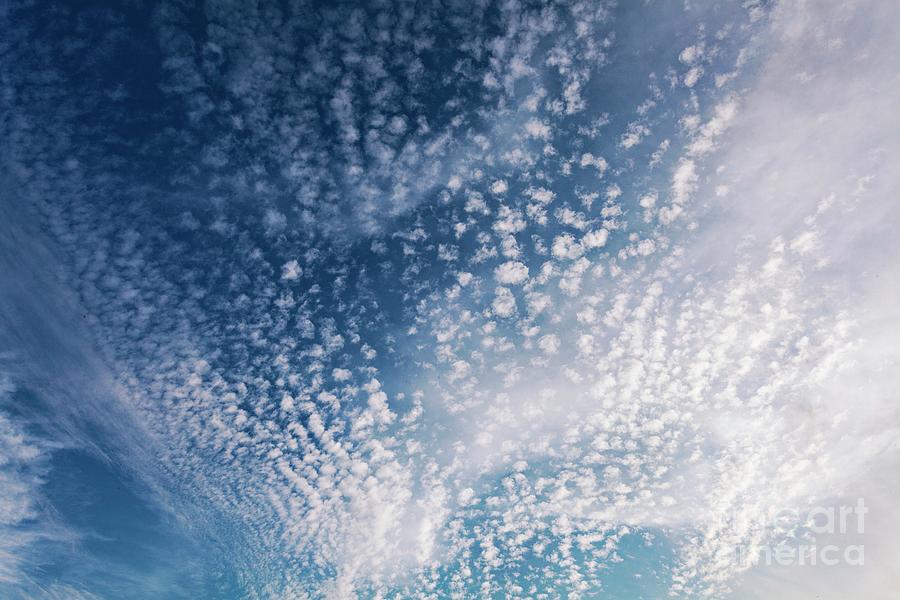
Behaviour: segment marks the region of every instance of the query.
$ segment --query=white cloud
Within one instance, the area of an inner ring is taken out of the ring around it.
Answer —
[[[490,210],[487,205],[482,195],[476,192],[471,192],[468,197],[465,204],[464,209],[466,212],[473,213],[490,214]]]
[[[529,273],[528,267],[523,263],[516,261],[508,261],[496,267],[494,272],[495,278],[500,285],[518,285],[523,283],[528,279]]]
[[[500,317],[511,317],[516,311],[516,301],[514,296],[508,288],[502,287],[497,287],[495,291],[495,296],[492,305],[494,314]]]
[[[525,193],[532,199],[537,202],[544,205],[550,204],[554,200],[555,196],[554,192],[545,188],[540,187],[538,188],[528,188]]]
[[[475,496],[475,491],[471,488],[465,488],[458,493],[457,497],[457,501],[459,505],[465,506],[471,503]]]
[[[702,57],[704,49],[701,44],[685,47],[679,55],[679,60],[683,63],[690,65],[694,63]]]
[[[332,372],[332,376],[335,381],[341,382],[350,380],[352,376],[352,372],[347,369],[339,368],[335,368]]]
[[[722,102],[716,105],[713,117],[699,128],[687,149],[690,156],[701,156],[709,153],[714,149],[716,140],[728,127],[735,117],[738,105],[736,96],[732,95]]]
[[[696,188],[698,177],[696,170],[696,163],[691,160],[681,160],[673,173],[671,186],[673,201],[680,204],[685,202]]]
[[[697,83],[703,74],[703,69],[699,66],[694,66],[685,73],[683,81],[686,87],[691,88]]]
[[[554,257],[563,260],[573,260],[581,256],[584,251],[582,245],[570,234],[562,234],[555,237],[552,244],[551,251]]]
[[[591,231],[585,234],[581,241],[582,245],[587,248],[597,248],[605,246],[608,239],[608,231],[604,229],[599,229],[597,230]]]
[[[498,211],[498,217],[493,225],[493,229],[500,234],[509,235],[524,231],[527,225],[520,211],[505,206],[501,206]]]
[[[491,184],[490,189],[493,194],[500,195],[505,194],[508,190],[508,183],[504,180],[496,180]]]
[[[580,167],[594,166],[601,175],[608,169],[608,163],[603,157],[595,156],[591,153],[583,153],[580,159]]]
[[[544,354],[553,355],[558,352],[560,345],[559,338],[553,334],[549,334],[541,337],[538,343],[539,347]]]
[[[282,271],[281,278],[284,280],[296,280],[302,275],[303,271],[297,260],[291,260],[282,265]]]
[[[630,123],[627,128],[627,131],[620,137],[619,144],[623,149],[629,149],[639,144],[645,136],[650,135],[650,129],[645,125],[641,123]]]
[[[551,127],[546,123],[533,118],[525,123],[525,130],[527,137],[545,140],[549,139],[551,135]]]

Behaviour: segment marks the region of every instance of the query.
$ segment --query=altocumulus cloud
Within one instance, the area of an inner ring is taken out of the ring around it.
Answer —
[[[250,3],[223,1],[72,5],[13,2],[1,10],[0,210],[0,591],[11,598],[422,598],[847,597],[889,598],[898,585],[897,520],[889,515],[898,458],[897,193],[900,9],[888,1],[662,3],[550,2]],[[870,503],[866,566],[807,571],[735,560],[796,537],[805,510],[862,496]],[[797,518],[767,520],[774,506]]]

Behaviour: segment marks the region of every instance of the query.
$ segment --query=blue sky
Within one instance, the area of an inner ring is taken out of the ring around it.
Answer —
[[[900,523],[891,509],[898,463],[897,154],[900,149],[900,11],[893,1],[483,2],[306,2],[8,3],[0,11],[0,596],[19,599],[336,598],[799,598],[890,597],[900,583]],[[809,539],[811,508],[851,504],[862,497],[870,509],[867,531],[826,537],[840,548],[865,543],[866,564],[811,567],[739,563],[734,556]]]

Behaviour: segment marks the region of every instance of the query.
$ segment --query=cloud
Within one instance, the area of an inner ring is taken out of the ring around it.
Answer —
[[[523,283],[527,280],[529,272],[527,266],[520,262],[516,261],[508,261],[496,267],[494,272],[495,278],[500,285],[518,285]]]
[[[892,172],[895,90],[887,25],[868,34],[867,8],[883,11],[879,23],[893,22],[884,4],[762,7],[644,7],[619,12],[601,2],[485,7],[425,3],[408,12],[385,7],[262,11],[239,3],[213,2],[196,15],[163,3],[137,32],[123,26],[85,50],[93,64],[110,66],[104,56],[128,56],[115,39],[159,49],[163,79],[134,81],[93,68],[99,80],[43,86],[38,97],[27,96],[33,72],[46,82],[70,81],[53,59],[69,47],[46,33],[41,52],[17,51],[11,79],[7,174],[35,211],[35,236],[4,230],[3,324],[15,340],[53,340],[25,353],[32,383],[53,372],[52,409],[39,424],[72,434],[88,421],[123,443],[102,446],[112,462],[125,465],[183,530],[231,551],[216,569],[234,574],[247,597],[442,595],[523,597],[535,586],[587,598],[611,587],[644,553],[671,577],[645,584],[644,594],[725,595],[742,571],[723,558],[737,543],[757,547],[783,532],[757,527],[755,517],[776,501],[798,505],[854,483],[845,474],[880,468],[897,418],[890,406],[894,291],[871,273],[893,274],[896,177]],[[9,504],[25,516],[54,477],[43,470],[54,451],[4,412],[4,442],[23,467],[6,468]],[[85,395],[66,373],[97,373],[106,396]],[[13,544],[14,572],[30,560],[26,542]],[[651,35],[664,54],[635,53]],[[67,302],[70,310],[47,312],[48,298]],[[71,31],[62,19],[39,31]],[[32,460],[19,451],[33,446],[42,452]],[[58,269],[60,281],[33,280]],[[850,412],[840,397],[858,392]],[[20,32],[9,48],[29,47]],[[98,443],[79,432],[79,447]],[[46,238],[59,254],[36,247]]]
[[[511,317],[516,311],[516,302],[515,297],[509,289],[505,287],[500,286],[495,289],[495,296],[492,305],[493,310],[496,315],[500,317]]]
[[[282,265],[282,273],[281,278],[284,280],[295,280],[302,275],[302,269],[297,260],[292,260]]]

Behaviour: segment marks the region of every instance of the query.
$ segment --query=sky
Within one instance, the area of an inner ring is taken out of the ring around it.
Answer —
[[[606,1],[443,0],[349,2],[182,0],[59,3],[13,0],[0,4],[0,597],[16,600],[180,599],[521,598],[695,599],[894,598],[900,585],[900,401],[900,4],[889,0]],[[760,559],[783,546],[812,549],[817,565]],[[827,527],[827,515],[846,509],[850,525]]]

